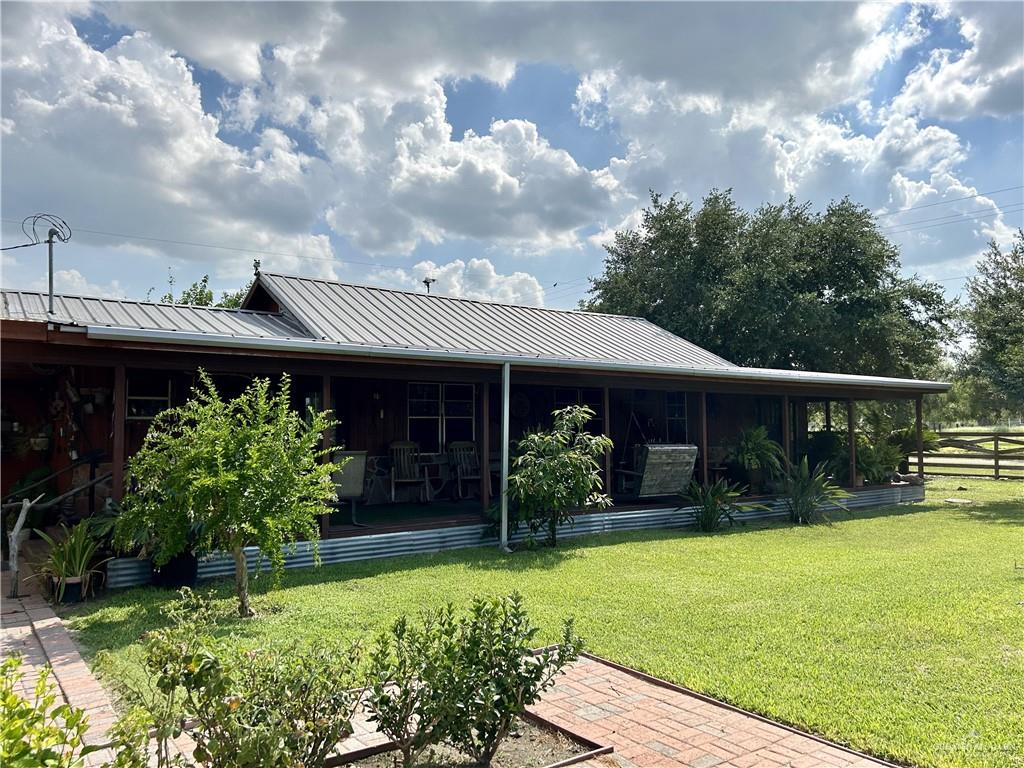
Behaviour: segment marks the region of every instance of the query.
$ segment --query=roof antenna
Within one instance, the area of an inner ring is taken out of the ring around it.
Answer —
[[[65,243],[71,239],[71,229],[63,219],[53,214],[40,213],[26,217],[22,223],[22,231],[28,239],[37,244],[43,241],[39,233],[40,224],[49,224],[45,241],[48,246],[48,314],[54,315],[54,283],[53,252],[55,239]]]
[[[430,294],[430,287],[432,283],[436,282],[436,278],[426,277],[421,281],[425,285],[427,294]]]

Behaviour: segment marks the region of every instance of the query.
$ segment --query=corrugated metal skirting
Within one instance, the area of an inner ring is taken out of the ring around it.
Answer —
[[[484,524],[469,525],[427,530],[377,534],[320,541],[319,548],[321,564],[327,564],[448,550],[478,546],[495,546],[498,540],[488,535],[488,526]],[[560,538],[565,538],[618,531],[661,528],[682,528],[693,524],[693,509],[668,507],[661,509],[598,512],[578,516],[573,524],[560,526],[558,533]],[[920,501],[925,499],[923,486],[899,485],[859,491],[846,505],[852,510]],[[119,588],[148,583],[150,575],[149,561],[120,558],[108,563],[108,588]],[[234,563],[230,556],[219,554],[203,559],[199,565],[199,579],[206,579],[233,575]],[[314,563],[311,544],[301,543],[285,551],[285,568],[311,567]],[[784,501],[774,500],[766,503],[769,509],[743,513],[738,518],[745,521],[786,517]],[[246,550],[250,571],[260,566],[258,548],[251,547]],[[526,533],[520,532],[512,537],[513,542],[523,540]]]

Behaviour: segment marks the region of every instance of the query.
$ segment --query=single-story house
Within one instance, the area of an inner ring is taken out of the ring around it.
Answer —
[[[78,498],[77,505],[97,504],[106,493],[119,499],[126,489],[126,461],[139,447],[154,414],[187,398],[199,368],[209,371],[227,395],[240,390],[252,376],[291,373],[295,404],[333,409],[340,425],[326,440],[363,458],[364,474],[357,481],[362,526],[341,513],[322,520],[324,539],[478,524],[484,509],[504,507],[510,445],[526,430],[549,423],[553,408],[585,403],[596,412],[589,430],[610,435],[616,448],[605,458],[604,475],[620,510],[666,509],[666,501],[643,493],[636,463],[643,447],[696,445],[695,478],[706,481],[721,473],[725,451],[744,427],[763,424],[791,458],[803,455],[809,438],[809,411],[831,431],[834,411],[849,439],[851,467],[854,460],[854,415],[857,401],[902,399],[915,402],[920,428],[922,395],[948,390],[945,383],[897,378],[740,367],[641,318],[519,306],[260,272],[239,310],[90,297],[55,295],[51,313],[47,294],[3,289],[0,322],[2,366],[2,480],[5,499],[14,481],[45,465],[56,472],[59,491],[111,475]],[[456,478],[452,445],[480,467]]]

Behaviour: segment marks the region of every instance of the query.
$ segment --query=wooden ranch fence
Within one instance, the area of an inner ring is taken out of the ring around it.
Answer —
[[[1005,434],[980,432],[940,432],[939,450],[924,453],[924,469],[926,474],[944,476],[979,476],[1009,479],[1024,479],[1024,433]],[[915,465],[915,457],[911,456],[911,466]]]

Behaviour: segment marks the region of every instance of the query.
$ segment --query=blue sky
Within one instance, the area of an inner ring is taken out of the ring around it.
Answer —
[[[7,5],[3,17],[2,186],[3,246],[21,243],[20,219],[40,209],[63,215],[76,234],[57,250],[58,285],[62,291],[141,297],[166,290],[169,269],[179,287],[207,273],[218,290],[244,283],[255,256],[269,269],[417,289],[424,275],[438,278],[433,289],[450,294],[563,307],[575,305],[602,264],[602,246],[615,230],[635,226],[649,189],[697,200],[713,186],[730,188],[747,208],[793,195],[820,207],[846,194],[876,210],[902,253],[905,270],[940,280],[955,295],[989,238],[1005,243],[1022,220],[1024,21],[1018,2],[941,6],[857,4],[415,4],[135,3],[83,6]],[[41,288],[46,278],[42,248],[4,253],[3,285]]]

